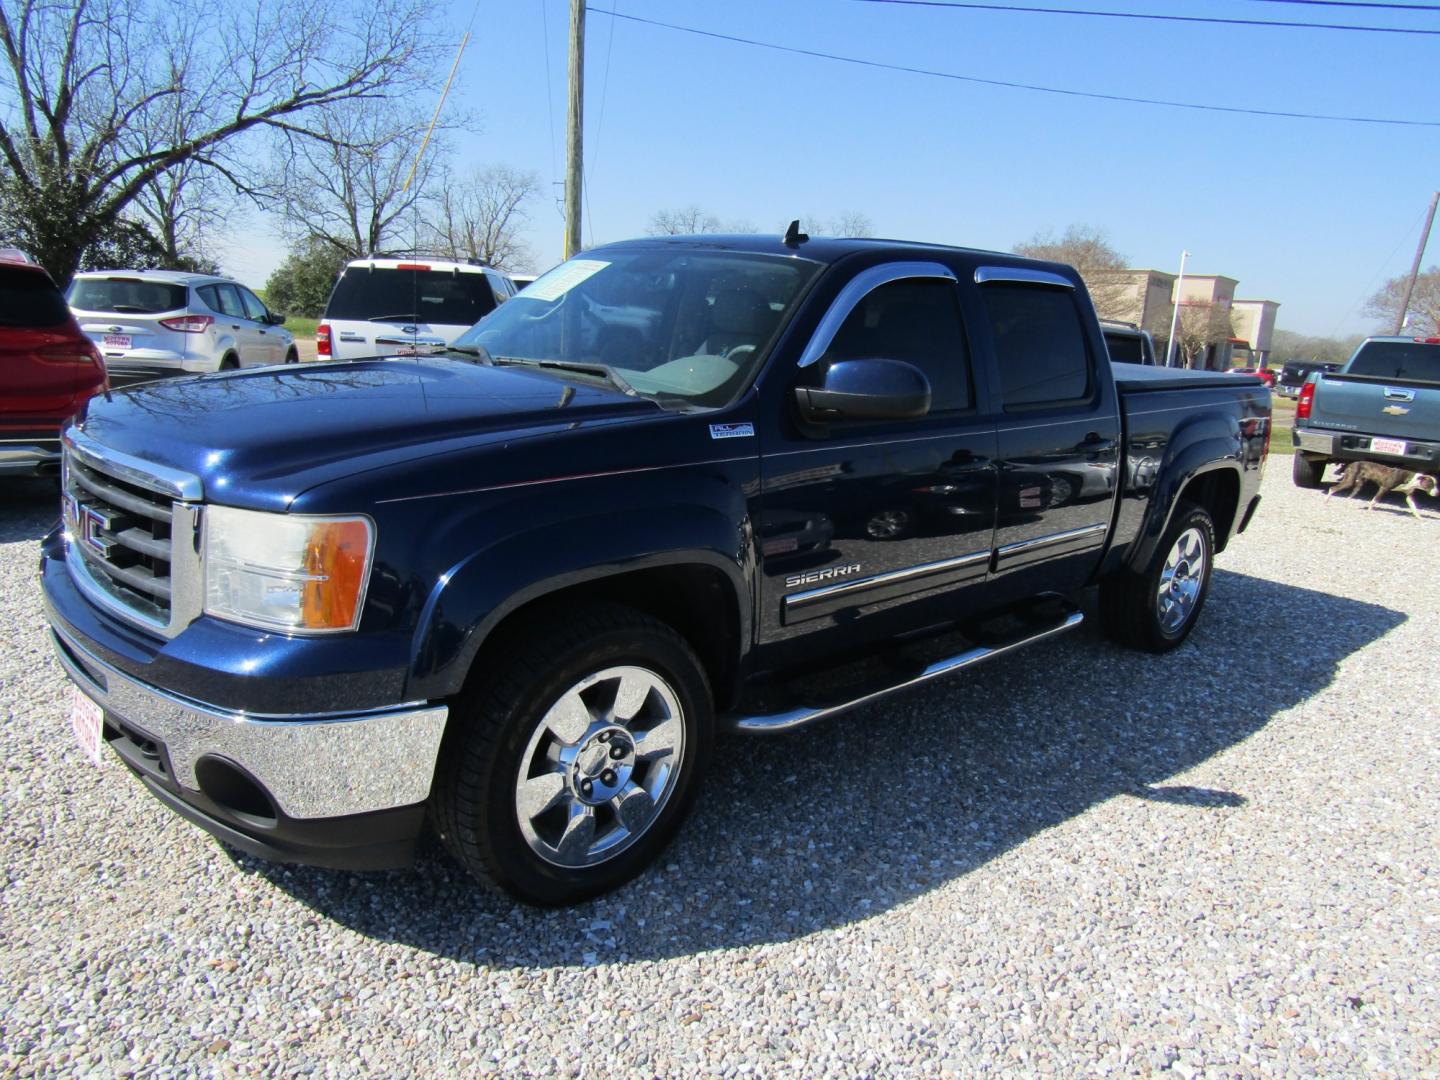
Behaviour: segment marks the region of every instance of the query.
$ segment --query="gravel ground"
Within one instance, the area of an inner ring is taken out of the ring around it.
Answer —
[[[1435,823],[1440,776],[1436,648],[1440,622],[1440,503],[1420,522],[1394,508],[1369,513],[1291,487],[1283,457],[1265,482],[1266,501],[1253,528],[1222,557],[1208,608],[1189,645],[1164,659],[1121,653],[1089,629],[783,739],[724,741],[694,816],[660,866],[625,890],[575,910],[536,913],[476,890],[437,852],[412,871],[364,875],[275,867],[232,855],[151,800],[113,761],[98,771],[71,744],[66,683],[45,642],[33,566],[54,497],[46,485],[6,485],[0,495],[0,602],[5,628],[0,676],[5,768],[0,846],[0,1073],[186,1074],[885,1075],[1440,1075],[1440,850]]]

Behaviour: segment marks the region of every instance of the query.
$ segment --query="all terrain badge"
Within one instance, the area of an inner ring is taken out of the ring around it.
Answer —
[[[710,437],[715,440],[750,437],[754,437],[754,423],[744,422],[742,423],[714,424],[709,425]]]

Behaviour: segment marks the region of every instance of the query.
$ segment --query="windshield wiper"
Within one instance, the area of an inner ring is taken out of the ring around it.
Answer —
[[[494,366],[494,359],[484,346],[476,345],[472,346],[452,344],[447,347],[447,351],[475,357],[484,365],[489,366]]]
[[[384,321],[393,321],[416,322],[421,321],[418,315],[414,313],[399,313],[395,314],[380,315],[368,318],[367,321],[373,322]]]
[[[491,358],[496,365],[511,364],[574,372],[601,376],[623,393],[636,397],[637,391],[614,369],[604,363],[500,356]]]

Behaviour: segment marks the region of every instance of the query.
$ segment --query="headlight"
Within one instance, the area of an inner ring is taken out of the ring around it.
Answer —
[[[205,612],[213,616],[263,628],[300,633],[347,631],[357,627],[373,551],[374,527],[367,517],[320,517],[259,512],[209,505],[204,513]]]

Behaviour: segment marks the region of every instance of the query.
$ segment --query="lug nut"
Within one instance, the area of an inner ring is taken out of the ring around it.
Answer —
[[[580,784],[580,789],[582,794],[589,795],[593,789],[593,785],[591,780],[587,778],[582,780]]]
[[[596,737],[598,742],[605,743],[609,741],[611,737],[611,733],[608,731],[601,731]]]
[[[617,779],[617,775],[614,770],[606,769],[601,776],[602,782],[609,786],[614,785]]]
[[[624,746],[618,743],[611,747],[610,752],[610,757],[613,759],[618,759],[625,756],[626,750]]]

